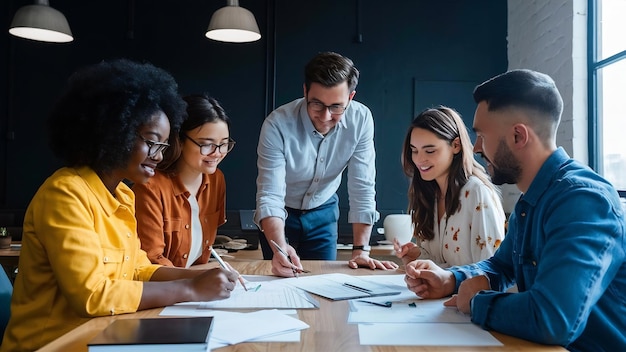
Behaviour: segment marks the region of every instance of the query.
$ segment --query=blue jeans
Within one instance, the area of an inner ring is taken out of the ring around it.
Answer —
[[[285,222],[285,235],[288,242],[296,251],[301,260],[336,260],[337,252],[338,226],[337,222],[339,218],[338,196],[335,193],[330,199],[315,209],[303,210],[295,209],[287,207],[288,216]],[[261,234],[260,239],[264,259],[271,259],[273,255],[265,236]]]

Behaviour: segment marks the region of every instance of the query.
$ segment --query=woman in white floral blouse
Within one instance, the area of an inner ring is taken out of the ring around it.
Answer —
[[[505,218],[499,191],[491,182],[484,169],[473,157],[473,147],[466,127],[458,113],[452,109],[441,106],[436,108],[426,109],[413,119],[404,141],[402,163],[404,171],[411,181],[408,193],[409,204],[408,211],[411,215],[414,226],[414,241],[404,244],[394,243],[396,254],[405,264],[416,259],[430,259],[442,267],[467,264],[491,257],[503,239],[505,231]]]

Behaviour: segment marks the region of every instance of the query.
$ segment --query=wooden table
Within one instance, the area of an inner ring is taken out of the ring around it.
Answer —
[[[11,268],[14,269],[17,267],[19,259],[21,247],[21,242],[13,242],[11,248],[7,249],[0,249],[0,265],[4,266],[7,271]],[[401,265],[402,263],[394,254],[392,245],[379,245],[377,246],[372,246],[371,255],[374,258],[382,260],[391,260],[396,262]],[[228,260],[232,258],[242,259],[259,260],[264,259],[260,247],[255,250],[241,250],[227,254],[223,257]],[[337,260],[348,261],[351,257],[351,250],[346,246],[339,246],[338,251]]]
[[[301,339],[299,343],[276,342],[254,343],[243,343],[218,349],[223,352],[240,351],[340,351],[344,352],[357,351],[395,352],[408,351],[458,351],[459,347],[384,346],[368,346],[359,344],[357,324],[347,324],[348,310],[348,301],[332,301],[319,297],[320,309],[298,311],[299,318],[311,326],[301,332]],[[167,319],[158,315],[162,309],[158,308],[131,314],[94,318],[45,346],[38,351],[87,351],[87,343],[113,320],[118,319],[145,317],[156,317]],[[565,351],[562,347],[540,345],[494,332],[493,335],[505,345],[501,347],[472,347],[462,348],[463,351]],[[343,273],[355,275],[388,274],[397,274],[397,271],[374,271],[366,269],[349,269],[345,261],[303,261],[303,266],[315,274],[332,273]],[[235,259],[228,260],[231,265],[244,274],[269,275],[271,266],[270,261],[243,259]],[[205,266],[214,265],[210,263]]]

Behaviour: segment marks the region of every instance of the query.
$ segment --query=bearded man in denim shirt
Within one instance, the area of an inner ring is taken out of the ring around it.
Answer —
[[[477,136],[474,151],[486,158],[494,184],[515,183],[522,193],[509,220],[508,231],[500,247],[492,258],[470,265],[441,269],[431,262],[418,260],[408,264],[405,280],[409,289],[424,298],[440,298],[456,293],[446,304],[471,315],[472,321],[486,329],[544,344],[561,345],[572,351],[626,351],[626,307],[625,220],[618,194],[611,184],[586,166],[570,158],[564,150],[556,147],[556,133],[564,104],[554,82],[548,75],[528,70],[513,70],[497,76],[478,86],[473,93],[477,105],[473,126]],[[517,284],[519,293],[505,292],[512,284]]]

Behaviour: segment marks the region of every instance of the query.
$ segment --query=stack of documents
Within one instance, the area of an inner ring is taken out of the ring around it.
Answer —
[[[296,342],[300,341],[300,330],[307,329],[309,325],[290,315],[297,315],[296,309],[314,309],[319,308],[319,302],[313,298],[308,293],[290,285],[286,285],[274,277],[256,276],[245,276],[250,283],[247,292],[238,284],[232,292],[230,299],[206,302],[187,302],[170,306],[164,308],[160,315],[165,316],[214,316],[214,327],[209,343],[211,349],[244,342],[265,341]],[[237,309],[257,309],[282,308],[281,312],[275,309],[257,311],[250,313],[232,312],[221,310],[230,308]]]
[[[400,294],[403,287],[395,284],[390,284],[369,280],[370,276],[353,276],[339,273],[329,274],[308,276],[295,279],[291,278],[289,283],[299,288],[314,294],[333,300],[344,300],[365,297],[387,296]]]
[[[293,310],[261,310],[254,312],[246,313],[215,310],[198,309],[192,303],[175,307],[166,307],[159,315],[166,316],[211,316],[214,320],[214,325],[209,344],[211,349],[244,342],[263,341],[300,342],[300,331],[309,328],[308,324],[290,315],[298,313]]]
[[[215,326],[212,333],[209,345],[213,349],[242,342],[263,341],[300,341],[300,336],[299,331],[310,327],[309,325],[296,318],[277,310],[261,310],[256,312],[248,313],[222,312],[216,317]]]

